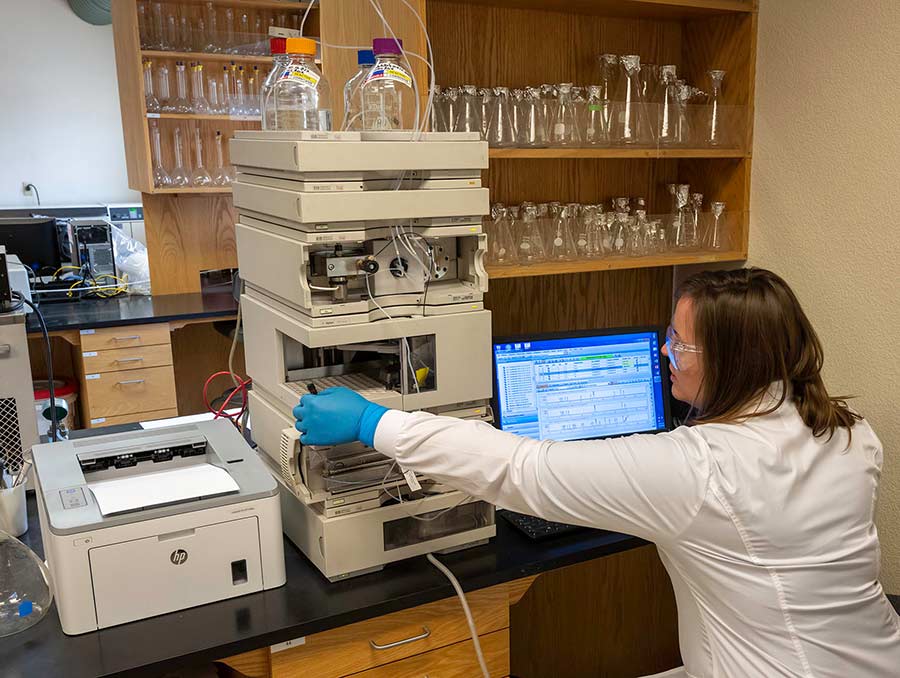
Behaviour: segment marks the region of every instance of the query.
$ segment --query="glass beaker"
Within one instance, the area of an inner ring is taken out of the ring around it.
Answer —
[[[514,147],[516,143],[516,133],[513,121],[512,112],[513,105],[508,88],[504,87],[497,87],[491,102],[490,116],[487,128],[487,141],[490,147],[503,148]]]
[[[708,236],[706,240],[707,244],[711,249],[718,250],[722,249],[724,242],[724,231],[725,223],[723,218],[726,208],[726,203],[718,201],[711,203],[712,219]]]
[[[154,93],[153,78],[152,63],[149,59],[143,62],[143,75],[145,94],[145,105],[147,113],[159,113],[161,110],[161,105]]]
[[[571,261],[577,259],[577,251],[574,237],[570,228],[568,214],[568,207],[564,208],[559,208],[555,218],[553,231],[549,249],[549,259],[559,261]]]
[[[573,98],[571,83],[560,83],[555,114],[551,127],[550,141],[553,146],[574,147],[580,146],[582,141],[576,104]]]
[[[604,146],[609,144],[609,132],[607,124],[609,116],[606,104],[603,99],[602,87],[597,85],[588,87],[588,97],[585,118],[585,141],[588,146]]]
[[[681,140],[680,135],[683,130],[683,123],[681,119],[683,112],[676,83],[676,65],[663,65],[660,70],[660,80],[657,86],[654,102],[658,109],[657,137],[659,144],[668,146],[680,144]]]
[[[608,139],[611,138],[613,132],[612,117],[612,106],[613,100],[616,94],[619,75],[619,59],[617,55],[613,54],[604,54],[599,57],[600,67],[600,77],[599,86],[601,90],[600,95],[604,108],[604,120],[605,134]]]
[[[622,145],[652,145],[653,137],[642,93],[642,87],[640,79],[640,57],[636,55],[625,55],[620,57],[620,73],[617,92],[613,106],[613,125],[615,132],[612,136],[615,142]]]
[[[268,117],[264,129],[328,131],[332,129],[330,89],[328,82],[315,64],[316,44],[313,40],[305,38],[287,38],[285,42],[287,55],[285,65],[275,79],[271,91],[272,106],[264,111]],[[363,96],[365,101],[371,83],[365,83]],[[366,128],[366,112],[364,111],[363,123]]]
[[[484,125],[482,118],[482,100],[478,93],[477,87],[473,85],[464,85],[458,97],[456,104],[456,118],[454,122],[453,131],[458,132],[477,132],[483,139]]]
[[[524,203],[522,207],[521,226],[521,233],[519,237],[519,262],[523,264],[532,264],[541,262],[546,260],[546,252],[539,217],[539,211],[537,206],[531,203]]]
[[[175,127],[173,134],[174,142],[174,157],[175,165],[170,175],[173,187],[186,187],[190,185],[191,181],[190,176],[184,164],[184,150],[181,129],[180,125]]]
[[[522,100],[519,104],[519,125],[517,129],[517,142],[519,146],[537,148],[547,147],[548,143],[548,135],[546,121],[543,116],[544,108],[538,88],[530,87],[525,90]]]
[[[723,118],[722,103],[722,91],[723,81],[726,74],[725,70],[710,70],[708,73],[711,89],[707,100],[705,141],[708,146],[719,146],[724,144],[725,127]]]
[[[172,186],[172,179],[168,172],[164,168],[162,160],[161,143],[160,131],[156,120],[150,120],[150,132],[153,167],[153,182],[155,187],[160,188],[168,188]]]
[[[213,185],[218,186],[227,186],[231,185],[232,181],[231,173],[224,163],[223,137],[221,131],[217,130],[215,136],[216,166],[212,178]]]

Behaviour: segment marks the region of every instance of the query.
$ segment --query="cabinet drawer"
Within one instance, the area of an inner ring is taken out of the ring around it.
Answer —
[[[93,428],[148,421],[160,419],[165,419],[177,417],[178,413],[176,408],[147,412],[140,412],[124,415],[104,417],[94,417],[86,422],[86,428]]]
[[[176,393],[173,366],[160,367],[85,375],[84,386],[89,406],[89,419],[176,408]]]
[[[482,675],[473,644],[468,640],[356,674],[353,678],[421,678],[425,675],[429,678],[471,678]],[[509,628],[485,635],[479,637],[486,665],[490,676],[500,677],[509,675],[510,669],[509,646]]]
[[[171,345],[167,344],[97,351],[83,351],[82,359],[84,373],[88,374],[164,366],[173,364]]]
[[[469,629],[458,598],[453,597],[306,637],[304,645],[273,654],[271,658],[273,676],[302,676],[306,678],[335,678],[359,672],[464,641],[469,637]],[[468,593],[467,597],[479,634],[487,634],[509,627],[508,593],[506,584]],[[375,649],[371,643],[385,646],[405,640],[409,642],[385,649]]]
[[[171,343],[168,323],[155,323],[157,324],[134,325],[86,330],[82,330],[80,336],[82,351],[94,351]]]

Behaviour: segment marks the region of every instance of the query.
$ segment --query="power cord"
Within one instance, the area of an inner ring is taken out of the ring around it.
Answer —
[[[469,628],[471,637],[475,650],[483,678],[490,678],[490,676],[483,654],[479,638],[472,614],[468,604],[467,599],[458,580],[448,568],[436,558],[433,554],[430,553],[425,556],[450,582],[454,589],[461,603]]]
[[[48,383],[48,387],[50,399],[50,414],[51,418],[50,433],[49,437],[51,442],[55,442],[58,438],[59,426],[58,414],[56,406],[53,364],[52,348],[48,330],[43,316],[39,308],[33,303],[15,290],[12,294],[20,303],[19,309],[22,304],[27,305],[35,314],[39,322],[45,347],[45,357],[47,365]]]

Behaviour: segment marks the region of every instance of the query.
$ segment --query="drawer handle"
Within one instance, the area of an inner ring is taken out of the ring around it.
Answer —
[[[114,362],[118,364],[140,362],[144,360],[143,357],[134,357],[132,358],[116,359]]]
[[[143,379],[132,379],[130,380],[125,380],[117,382],[117,385],[126,385],[141,384],[145,382],[145,380]]]
[[[141,336],[139,335],[132,335],[128,336],[118,337],[113,337],[113,341],[125,341],[140,340]]]
[[[370,646],[375,650],[385,650],[394,648],[422,640],[427,639],[431,634],[431,630],[426,626],[422,626],[423,633],[406,639],[382,645],[378,644],[371,640],[370,641]]]

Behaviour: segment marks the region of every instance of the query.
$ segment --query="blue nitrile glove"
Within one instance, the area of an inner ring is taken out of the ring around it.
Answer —
[[[304,395],[292,412],[296,420],[295,427],[301,434],[301,443],[306,445],[327,446],[350,443],[358,440],[371,447],[374,446],[374,438],[377,425],[387,408],[369,401],[357,393],[345,387],[328,388],[317,395]]]

